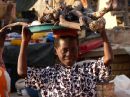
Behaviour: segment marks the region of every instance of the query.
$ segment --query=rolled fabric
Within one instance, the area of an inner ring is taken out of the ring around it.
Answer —
[[[73,29],[61,29],[57,30],[53,30],[54,36],[54,38],[58,38],[62,36],[67,36],[78,37],[78,32],[77,31],[79,30]]]

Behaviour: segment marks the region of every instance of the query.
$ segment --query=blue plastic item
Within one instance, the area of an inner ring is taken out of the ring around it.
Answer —
[[[29,26],[29,30],[33,33],[37,33],[42,32],[40,33],[46,32],[50,31],[48,32],[58,29],[65,29],[67,28],[57,25],[52,24],[50,23],[46,23],[48,24],[44,24],[33,26]]]

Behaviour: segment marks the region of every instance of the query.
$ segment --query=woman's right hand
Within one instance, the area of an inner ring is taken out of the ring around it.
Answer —
[[[26,44],[24,45],[28,45],[28,44],[31,39],[31,36],[32,34],[28,28],[27,24],[26,26],[23,26],[22,29],[22,34],[21,32],[22,38],[22,43]]]

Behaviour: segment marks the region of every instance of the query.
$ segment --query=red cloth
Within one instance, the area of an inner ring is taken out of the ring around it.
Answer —
[[[2,82],[0,85],[0,97],[5,97],[9,97],[8,89],[7,86],[8,88],[6,78],[4,73],[5,71],[5,69],[1,67],[0,68],[0,82]],[[8,96],[6,96],[6,95],[7,95]]]
[[[80,50],[79,55],[82,55],[90,51],[99,47],[103,44],[103,40],[101,39],[95,39],[88,41],[80,45],[79,48]]]

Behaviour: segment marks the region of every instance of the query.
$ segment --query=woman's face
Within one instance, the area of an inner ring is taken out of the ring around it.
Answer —
[[[59,45],[55,48],[56,50],[57,56],[58,54],[59,59],[63,65],[67,66],[65,67],[70,67],[74,64],[77,59],[78,55],[78,43],[76,39],[71,39],[73,40],[67,39],[60,39],[59,41]]]

